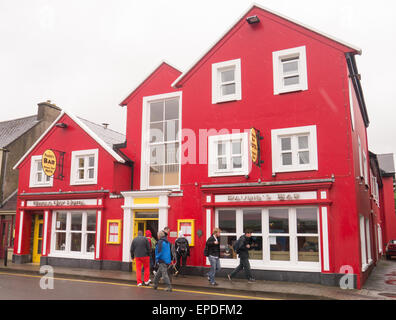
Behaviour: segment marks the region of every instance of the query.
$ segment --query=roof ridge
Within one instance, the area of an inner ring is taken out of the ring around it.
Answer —
[[[14,121],[26,119],[35,117],[36,119],[37,117],[37,115],[30,115],[32,116],[28,116],[19,118],[13,119],[2,121],[0,121],[0,125],[1,124],[9,122],[13,122]]]
[[[79,118],[81,120],[86,121],[98,126],[103,128],[104,129],[111,131],[112,131],[121,135],[126,136],[126,135],[118,131],[116,131],[112,129],[108,128],[104,128],[103,125],[97,123],[87,119],[77,116],[77,118]]]

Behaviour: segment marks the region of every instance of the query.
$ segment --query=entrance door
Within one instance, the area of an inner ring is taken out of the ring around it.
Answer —
[[[41,215],[35,215],[34,228],[33,244],[32,261],[34,263],[39,263],[40,261],[42,244],[43,230],[43,216]]]
[[[2,220],[0,224],[0,259],[3,259],[4,257],[4,249],[8,250],[4,247],[10,247],[11,243],[10,244],[11,234],[11,221],[6,220]]]

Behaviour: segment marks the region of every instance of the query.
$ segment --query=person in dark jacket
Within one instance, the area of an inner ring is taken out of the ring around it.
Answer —
[[[246,230],[244,235],[241,236],[238,240],[238,244],[237,252],[240,259],[240,264],[229,274],[227,276],[230,281],[232,281],[232,279],[237,273],[243,269],[245,272],[246,277],[248,280],[248,282],[254,282],[255,280],[252,275],[249,260],[249,252],[247,252],[251,249],[252,245],[252,241],[251,237],[252,233],[251,230]]]
[[[182,267],[186,266],[187,257],[190,256],[190,249],[188,240],[184,237],[183,231],[179,231],[179,237],[176,239],[175,244],[176,265],[176,269],[175,276],[181,275],[182,273]]]
[[[144,281],[145,285],[149,285],[150,281],[149,276],[150,278],[150,256],[151,250],[148,239],[143,236],[143,231],[138,231],[138,235],[132,242],[130,250],[132,260],[136,259],[135,260],[136,264],[136,271],[137,285],[142,287],[141,273],[141,269],[143,265],[144,271]]]
[[[206,243],[206,246],[207,256],[209,260],[211,267],[207,275],[208,275],[208,279],[211,285],[216,286],[214,285],[218,285],[215,280],[215,274],[221,269],[220,262],[220,235],[221,231],[219,228],[215,228],[212,233],[211,237],[209,237]]]
[[[155,255],[156,263],[158,263],[158,270],[155,275],[153,282],[153,289],[157,289],[159,281],[162,276],[164,282],[167,286],[166,291],[172,291],[172,289],[168,273],[168,267],[172,261],[171,254],[171,245],[169,242],[167,237],[163,231],[160,231],[158,235],[159,240],[156,247],[155,251]]]
[[[157,242],[153,236],[150,230],[146,230],[146,238],[148,239],[150,246],[151,249],[150,254],[150,272],[152,275],[154,270],[155,252],[156,242]]]

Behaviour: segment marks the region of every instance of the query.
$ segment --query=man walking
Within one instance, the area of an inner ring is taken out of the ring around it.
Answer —
[[[221,232],[219,228],[215,228],[212,233],[211,237],[209,237],[206,243],[205,249],[205,253],[204,254],[208,257],[211,267],[208,273],[208,279],[211,285],[215,286],[218,285],[215,280],[215,273],[221,269],[220,262],[220,232]]]
[[[256,282],[251,273],[249,259],[249,251],[252,245],[252,241],[251,237],[252,233],[251,230],[246,230],[244,235],[241,236],[234,245],[234,248],[239,256],[240,260],[240,264],[229,274],[227,276],[230,281],[232,281],[232,279],[237,273],[243,269],[245,271],[245,275],[249,282]]]
[[[157,242],[153,236],[150,230],[146,230],[146,238],[148,239],[150,246],[150,273],[153,274],[154,268],[155,252],[156,242]]]
[[[157,290],[159,281],[162,276],[164,282],[167,286],[166,291],[172,291],[172,289],[168,273],[168,266],[171,262],[171,246],[164,232],[160,231],[158,236],[159,240],[156,247],[155,251],[155,255],[156,263],[158,263],[158,270],[155,275],[153,282],[153,289]]]
[[[190,256],[190,250],[188,241],[184,236],[183,231],[179,231],[179,237],[176,239],[175,244],[176,264],[176,269],[175,276],[182,275],[182,267],[186,266],[187,257]]]
[[[130,250],[132,260],[136,259],[135,260],[136,264],[136,272],[137,284],[139,287],[142,286],[141,273],[142,273],[141,269],[143,265],[144,271],[144,281],[145,285],[149,285],[150,281],[149,276],[150,278],[150,254],[151,250],[148,239],[143,236],[143,231],[138,231],[138,235],[132,242]]]

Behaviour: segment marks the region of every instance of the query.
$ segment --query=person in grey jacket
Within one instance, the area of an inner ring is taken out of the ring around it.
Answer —
[[[138,230],[138,235],[132,242],[130,250],[132,260],[136,259],[135,260],[136,264],[136,271],[137,285],[142,287],[141,272],[142,265],[144,269],[144,281],[145,285],[149,285],[151,281],[149,280],[150,274],[150,256],[151,250],[149,242],[147,238],[143,236],[143,232]]]

